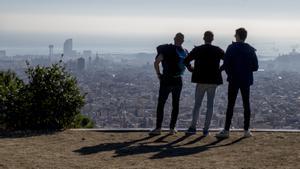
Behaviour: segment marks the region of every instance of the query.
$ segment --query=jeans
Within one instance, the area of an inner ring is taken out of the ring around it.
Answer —
[[[172,112],[171,116],[170,129],[174,129],[176,125],[178,115],[179,111],[179,106],[180,96],[182,88],[182,81],[181,77],[172,78],[168,77],[161,77],[160,83],[159,96],[158,100],[157,111],[156,128],[161,128],[162,126],[163,119],[164,113],[164,107],[170,93],[172,93]]]
[[[191,125],[192,128],[196,128],[198,117],[199,119],[199,112],[202,102],[205,93],[207,93],[207,106],[206,117],[204,126],[204,130],[208,130],[210,125],[211,120],[213,113],[213,111],[214,99],[217,86],[216,84],[199,84],[199,82],[196,86],[195,97],[195,102],[193,110],[193,115]]]
[[[240,89],[241,93],[243,102],[244,114],[244,130],[248,130],[249,129],[250,119],[251,110],[250,109],[250,100],[249,102],[250,94],[250,86],[242,87],[238,87],[234,85],[229,83],[228,90],[228,103],[226,115],[225,130],[229,131],[233,114],[234,107],[238,92]]]

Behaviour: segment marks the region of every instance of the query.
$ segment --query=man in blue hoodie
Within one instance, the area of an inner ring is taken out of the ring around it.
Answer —
[[[227,81],[229,82],[228,89],[228,102],[226,116],[225,128],[221,132],[216,135],[216,137],[223,138],[229,138],[229,131],[233,114],[234,107],[238,92],[240,90],[242,96],[244,111],[244,137],[251,137],[252,135],[249,129],[251,109],[250,108],[250,87],[253,83],[253,72],[258,70],[258,60],[255,51],[257,50],[245,42],[247,35],[247,31],[243,28],[237,29],[235,34],[236,42],[234,42],[230,45],[228,47],[225,54],[224,59],[223,69],[224,69],[227,75]]]

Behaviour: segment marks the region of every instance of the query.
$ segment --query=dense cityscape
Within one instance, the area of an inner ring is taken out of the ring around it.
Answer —
[[[96,127],[101,128],[150,128],[154,127],[156,118],[156,108],[159,85],[159,81],[154,73],[153,62],[155,54],[142,53],[130,54],[115,54],[93,53],[89,50],[86,50],[81,53],[72,49],[72,39],[67,39],[64,45],[64,55],[53,53],[53,45],[49,45],[49,55],[45,56],[22,55],[16,56],[6,56],[6,51],[0,50],[0,70],[13,69],[21,78],[25,78],[24,70],[26,67],[25,61],[28,60],[31,65],[49,65],[56,62],[61,59],[69,71],[77,77],[78,82],[83,94],[86,94],[86,104],[82,110],[83,114],[87,115],[95,121]],[[265,61],[260,61],[260,71],[255,73],[255,82],[251,89],[252,123],[252,128],[276,129],[300,129],[300,72],[299,68],[300,60],[300,54],[295,50],[288,54],[280,56],[273,60]],[[183,78],[184,84],[181,96],[180,107],[180,112],[177,125],[178,128],[187,128],[191,122],[195,85],[190,82],[191,73],[186,71]],[[211,128],[218,128],[223,127],[225,120],[225,112],[227,104],[227,89],[226,74],[223,73],[224,84],[218,87],[215,99],[214,113],[211,125]],[[232,128],[243,128],[243,109],[240,95],[238,97],[235,109]],[[171,105],[171,96],[165,106],[165,115],[163,126],[168,127],[170,119]],[[198,127],[202,128],[205,117],[206,105],[206,100],[204,99],[201,110]]]

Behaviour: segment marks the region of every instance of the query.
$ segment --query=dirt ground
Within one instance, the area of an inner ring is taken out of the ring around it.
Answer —
[[[193,168],[202,169],[210,168],[223,169],[261,169],[265,168],[274,169],[300,169],[300,133],[264,132],[255,132],[254,137],[242,139],[242,132],[232,132],[230,139],[218,140],[214,137],[214,133],[207,137],[202,137],[201,133],[191,136],[186,136],[181,132],[173,136],[168,135],[164,132],[161,136],[149,137],[146,132],[110,132],[88,131],[74,131],[68,130],[66,131],[50,134],[39,134],[28,136],[19,136],[15,135],[7,136],[2,135],[0,138],[0,168],[7,169],[30,168],[101,168],[105,169],[124,168],[134,168],[138,169],[149,168],[156,168],[189,169]]]

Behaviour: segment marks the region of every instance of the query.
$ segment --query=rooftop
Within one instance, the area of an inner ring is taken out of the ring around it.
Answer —
[[[116,168],[196,168],[224,168],[228,169],[239,168],[255,169],[268,168],[272,169],[281,168],[295,169],[300,167],[300,132],[294,131],[290,132],[286,131],[253,131],[254,137],[248,138],[242,138],[242,132],[238,131],[232,132],[229,139],[222,140],[218,140],[214,137],[215,131],[209,137],[202,137],[201,131],[197,135],[187,136],[181,131],[176,135],[168,135],[166,131],[161,136],[149,137],[147,132],[143,131],[134,131],[136,132],[112,130],[108,131],[92,130],[67,130],[65,131],[49,134],[13,135],[0,135],[0,168],[107,168],[111,169]]]

